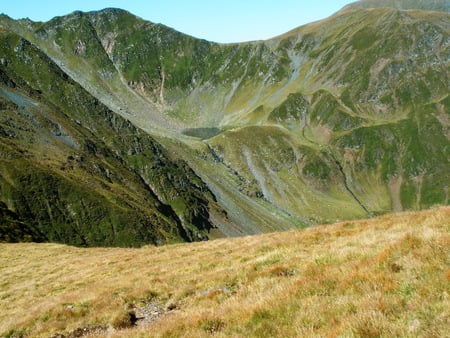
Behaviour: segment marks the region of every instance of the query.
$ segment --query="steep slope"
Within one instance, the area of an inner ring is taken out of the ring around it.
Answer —
[[[448,186],[450,182],[449,88],[450,34],[447,2],[390,1],[379,7],[363,0],[325,20],[301,27],[271,40],[238,44],[221,45],[189,37],[164,26],[147,22],[124,11],[112,9],[88,13],[77,12],[42,23],[2,19],[3,24],[30,41],[53,60],[64,72],[117,114],[124,117],[153,136],[171,153],[185,160],[212,192],[221,206],[227,211],[228,220],[219,221],[222,233],[233,235],[273,230],[378,214],[393,210],[418,209],[448,203]],[[172,202],[182,210],[189,210],[189,203]]]
[[[0,242],[42,242],[46,240],[46,238],[39,230],[32,226],[21,221],[20,217],[13,211],[9,209],[3,202],[0,202]]]
[[[449,15],[444,13],[403,12],[391,9],[376,9],[340,13],[326,21],[307,26],[265,43],[280,60],[289,60],[287,73],[291,75],[268,86],[262,81],[252,92],[254,96],[246,96],[247,88],[237,89],[232,100],[241,102],[240,109],[222,121],[228,124],[241,126],[207,141],[222,160],[248,182],[254,182],[243,189],[252,195],[255,189],[261,191],[258,195],[294,215],[309,217],[312,222],[374,214],[394,210],[424,208],[439,203],[448,203],[449,165],[449,136],[448,132],[449,92]]]
[[[85,246],[100,245],[115,245],[136,246],[149,243],[161,243],[175,241],[189,241],[207,238],[217,225],[212,223],[210,216],[211,210],[219,215],[215,220],[226,219],[226,213],[215,203],[215,197],[197,175],[181,160],[169,156],[166,150],[152,138],[109,110],[74,82],[40,51],[26,40],[4,29],[1,32],[0,101],[1,105],[0,142],[2,160],[0,164],[1,201],[29,226],[38,229],[49,240]]]

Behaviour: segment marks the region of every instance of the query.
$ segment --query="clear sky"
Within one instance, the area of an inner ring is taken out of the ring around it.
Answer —
[[[108,0],[0,0],[0,13],[6,14],[14,19],[29,18],[34,21],[47,21],[53,17],[68,14],[76,10],[89,11],[112,7],[125,9],[142,18],[157,23],[162,23],[186,34],[216,42],[240,42],[252,40],[267,39],[281,34],[301,25],[325,18],[334,13],[353,0]]]

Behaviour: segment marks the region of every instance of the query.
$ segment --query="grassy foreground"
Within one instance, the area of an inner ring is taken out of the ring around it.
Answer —
[[[394,337],[450,337],[450,206],[425,211],[387,215],[372,219],[250,237],[214,240],[207,242],[135,249],[119,249],[103,248],[85,249],[53,244],[0,244],[0,336],[63,337],[97,336],[120,337],[199,337],[213,335],[219,337]]]

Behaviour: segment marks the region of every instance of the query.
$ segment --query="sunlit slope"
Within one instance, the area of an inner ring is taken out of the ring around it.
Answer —
[[[448,257],[450,216],[450,208],[444,207],[426,211],[382,216],[378,218],[249,237],[216,240],[207,242],[135,249],[83,249],[53,244],[0,244],[0,335],[8,337],[26,336],[41,337],[89,334],[99,337],[208,337],[212,335],[224,337],[372,336],[395,337],[448,336],[450,262]]]
[[[412,10],[416,9],[436,11],[440,11],[450,13],[450,0],[361,0],[353,3],[344,7],[344,10],[358,9],[365,8],[370,8],[387,7],[406,10]]]

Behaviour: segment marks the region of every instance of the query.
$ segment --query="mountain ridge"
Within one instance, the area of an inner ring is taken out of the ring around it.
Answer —
[[[31,60],[35,66],[29,73],[28,67],[16,67],[21,64],[6,52],[2,60],[1,80],[6,86],[0,93],[3,104],[2,127],[3,134],[2,143],[2,196],[11,208],[46,232],[50,240],[61,241],[79,245],[138,245],[179,240],[196,240],[204,238],[211,228],[208,205],[214,204],[214,197],[204,184],[183,161],[173,158],[153,139],[108,109],[73,82],[46,57],[25,40],[11,34],[7,38],[11,44],[21,49],[20,57]],[[37,91],[32,88],[37,82],[42,90]],[[175,212],[174,195],[180,208]],[[139,204],[148,205],[150,212],[143,209]],[[137,235],[135,227],[140,224],[142,228]],[[8,148],[14,149],[14,156],[7,152]],[[189,209],[180,207],[189,203]],[[145,216],[140,220],[139,211]],[[21,160],[20,153],[26,154]],[[64,230],[67,234],[57,234]],[[3,46],[5,52],[9,46]],[[43,212],[40,208],[49,209]]]
[[[193,170],[189,180],[201,180],[205,185],[194,184],[182,201],[177,199],[177,178],[159,192],[157,178],[164,175],[160,168],[147,169],[146,159],[125,159],[148,184],[148,177],[153,177],[152,189],[181,216],[195,221],[197,215],[205,215],[215,226],[201,229],[199,237],[207,235],[209,229],[218,229],[222,235],[242,235],[374,215],[395,210],[428,208],[436,204],[448,204],[449,126],[448,67],[450,58],[448,12],[401,11],[391,8],[342,10],[325,20],[303,26],[273,39],[239,44],[219,44],[193,38],[164,26],[147,22],[123,10],[111,9],[87,13],[77,12],[42,23],[1,19],[4,29],[13,31],[48,57],[61,74],[79,85],[103,105],[132,124],[148,134],[175,159],[179,159]],[[199,201],[209,188],[208,203],[202,202],[190,213],[190,193]],[[34,79],[33,90],[52,96],[50,91]],[[19,62],[32,74],[35,70],[19,58]],[[7,69],[9,61],[5,59],[1,69]],[[20,53],[20,44],[10,47],[15,50]]]
[[[389,7],[402,10],[421,10],[440,11],[448,13],[450,12],[450,1],[446,0],[361,0],[350,4],[344,7],[343,10],[370,8]]]

